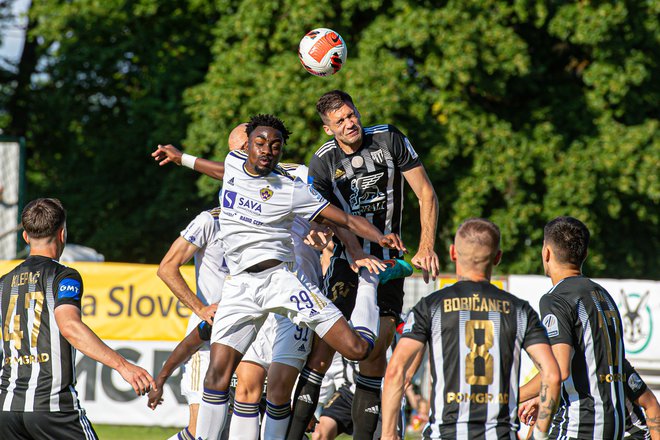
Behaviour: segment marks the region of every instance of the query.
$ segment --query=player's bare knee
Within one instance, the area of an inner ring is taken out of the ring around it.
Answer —
[[[370,347],[368,343],[364,340],[356,336],[356,337],[349,341],[344,345],[342,355],[348,359],[352,361],[362,361],[368,357],[370,351]]]

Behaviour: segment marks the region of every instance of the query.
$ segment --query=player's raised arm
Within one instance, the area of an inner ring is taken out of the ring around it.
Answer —
[[[208,160],[183,153],[175,147],[169,144],[167,145],[158,145],[157,149],[150,155],[162,166],[170,163],[174,163],[179,166],[183,165],[193,170],[218,180],[222,180],[224,173],[224,163]]]
[[[161,167],[169,163],[174,163],[179,166],[183,165],[193,170],[217,180],[222,180],[224,176],[224,162],[214,161],[197,157],[183,153],[175,147],[169,144],[167,145],[158,145],[157,149],[151,154]],[[247,124],[243,123],[235,127],[231,132],[228,139],[228,147],[230,151],[247,148],[247,133],[245,131]]]
[[[344,226],[352,232],[361,237],[385,247],[399,250],[405,252],[406,250],[399,236],[393,233],[384,235],[374,226],[362,217],[351,215],[332,205],[329,204],[319,212],[319,217],[330,221],[340,226]]]

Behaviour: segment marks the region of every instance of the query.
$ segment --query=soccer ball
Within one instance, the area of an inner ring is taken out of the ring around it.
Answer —
[[[337,72],[342,68],[347,56],[347,47],[341,36],[336,32],[330,29],[324,28],[317,28],[307,33],[302,39],[299,44],[299,58],[302,64],[309,73],[318,76],[326,76],[331,75]]]

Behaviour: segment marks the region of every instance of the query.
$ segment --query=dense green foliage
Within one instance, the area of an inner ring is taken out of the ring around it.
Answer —
[[[353,94],[365,125],[393,123],[408,135],[423,160],[441,202],[437,250],[449,271],[445,250],[457,225],[468,216],[487,216],[502,227],[505,256],[500,273],[539,273],[543,224],[555,215],[570,214],[585,221],[594,235],[586,272],[598,276],[659,278],[660,236],[660,113],[660,4],[652,1],[571,2],[474,0],[441,2],[401,0],[234,0],[38,1],[30,8],[40,60],[31,86],[28,130],[30,196],[49,194],[60,196],[71,209],[70,229],[75,241],[94,246],[113,260],[157,261],[177,229],[201,207],[212,204],[219,184],[201,177],[196,198],[192,174],[184,170],[162,170],[149,163],[148,153],[157,142],[171,142],[188,146],[186,150],[206,157],[223,158],[229,129],[255,112],[270,112],[282,117],[293,132],[285,156],[287,161],[306,161],[326,137],[313,107],[319,95],[335,87]],[[323,25],[341,32],[349,47],[348,61],[340,73],[324,80],[307,74],[297,60],[297,42],[307,30]],[[419,224],[414,195],[409,195],[404,238],[410,248],[416,247]]]

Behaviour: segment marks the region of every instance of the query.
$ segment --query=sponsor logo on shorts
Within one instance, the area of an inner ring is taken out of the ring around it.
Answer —
[[[547,314],[543,319],[543,324],[546,329],[548,337],[554,337],[559,336],[558,320],[554,314]]]
[[[320,313],[313,309],[310,309],[309,317],[313,317],[319,314]]]
[[[234,185],[234,178],[232,177],[228,182],[229,185]]]
[[[365,410],[366,413],[377,414],[379,414],[379,406],[377,405],[370,407],[366,409]]]
[[[307,350],[305,346],[305,344],[301,344],[301,346],[299,346],[298,351],[301,352],[306,352]]]

